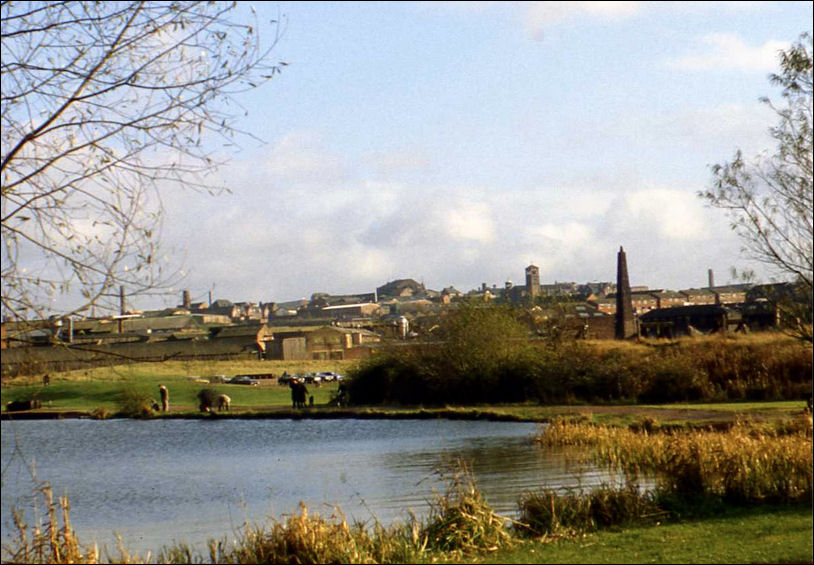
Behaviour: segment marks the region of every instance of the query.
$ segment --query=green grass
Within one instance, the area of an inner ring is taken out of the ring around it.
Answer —
[[[347,361],[167,361],[159,363],[137,363],[107,367],[99,367],[52,374],[50,386],[44,387],[41,383],[41,375],[4,378],[0,390],[3,407],[9,400],[22,400],[35,397],[43,401],[43,410],[89,412],[99,408],[114,412],[118,409],[117,398],[126,387],[159,400],[158,385],[163,384],[169,388],[171,412],[191,410],[197,412],[197,393],[203,388],[210,386],[230,396],[235,412],[291,406],[290,391],[287,386],[278,386],[275,379],[262,379],[258,388],[241,385],[209,385],[193,381],[197,377],[207,378],[217,375],[233,376],[238,374],[269,373],[280,375],[285,371],[292,374],[325,371],[333,371],[345,374],[352,363]],[[327,383],[317,387],[308,385],[309,395],[313,395],[316,405],[328,403],[337,390],[337,383]]]
[[[673,409],[696,410],[706,410],[710,409],[718,411],[735,412],[747,414],[795,410],[799,411],[805,403],[796,399],[791,401],[754,402],[750,401],[739,402],[703,403],[679,403],[668,405]],[[642,404],[643,407],[661,408],[665,408],[665,405],[648,405]]]
[[[719,516],[695,520],[598,532],[574,539],[567,539],[527,542],[517,547],[504,549],[482,556],[471,558],[470,563],[750,563],[811,563],[814,556],[812,533],[813,524],[811,504],[729,509]]]
[[[43,410],[90,412],[100,408],[114,413],[117,409],[117,396],[127,387],[158,399],[158,384],[165,384],[170,392],[171,412],[197,411],[197,392],[207,385],[194,382],[192,378],[249,373],[295,373],[331,371],[347,374],[356,365],[354,361],[255,361],[167,361],[160,363],[138,363],[73,371],[51,375],[51,386],[41,386],[41,376],[4,378],[0,390],[3,405],[10,400],[26,399],[34,395],[43,401]],[[584,415],[594,422],[625,425],[638,422],[644,417],[653,418],[663,424],[680,424],[693,421],[732,420],[738,417],[786,418],[798,414],[804,405],[802,401],[745,402],[596,406],[584,404],[548,406],[531,403],[431,408],[446,413],[470,413],[474,418],[488,414],[528,421],[542,421],[564,415]],[[263,380],[260,387],[247,387],[243,385],[211,385],[218,390],[230,396],[235,413],[250,411],[277,410],[290,406],[290,392],[288,388],[278,386],[274,380]],[[338,387],[331,382],[320,387],[309,386],[309,393],[315,397],[315,405],[326,405]],[[392,415],[403,418],[405,413],[423,409],[419,407],[380,407],[360,408],[366,412],[374,411],[384,417]],[[419,417],[428,417],[425,410]]]
[[[196,411],[198,405],[197,394],[201,389],[211,387],[231,397],[233,410],[242,410],[291,406],[290,388],[277,385],[276,381],[264,382],[259,386],[198,383],[184,377],[168,377],[144,376],[117,380],[95,381],[76,381],[58,380],[46,387],[40,385],[4,386],[0,392],[4,406],[7,401],[35,397],[43,401],[43,409],[66,411],[91,411],[100,407],[114,412],[118,409],[117,399],[122,391],[129,388],[159,400],[158,384],[163,384],[168,387],[171,412],[190,410]],[[309,394],[314,396],[316,404],[326,404],[336,392],[337,383],[327,383],[317,387],[308,385]]]
[[[9,401],[34,397],[42,399],[44,411],[69,411],[90,412],[99,408],[114,412],[118,409],[117,399],[124,389],[133,389],[158,400],[158,385],[163,384],[169,388],[171,413],[197,411],[197,393],[203,388],[210,386],[231,397],[233,412],[272,410],[291,407],[290,392],[288,386],[279,386],[274,379],[264,380],[256,387],[220,384],[210,385],[196,382],[178,370],[172,375],[169,371],[125,369],[103,372],[98,372],[89,376],[69,374],[52,376],[51,386],[45,387],[31,379],[14,381],[4,384],[0,390],[3,405]],[[378,414],[382,417],[403,417],[411,412],[418,417],[427,417],[428,413],[475,418],[483,418],[493,414],[496,418],[510,418],[526,421],[545,421],[562,415],[581,415],[597,423],[624,425],[638,422],[644,417],[651,417],[663,424],[716,420],[725,421],[739,417],[787,418],[799,413],[804,405],[801,401],[766,401],[768,402],[647,405],[622,405],[594,406],[590,405],[556,406],[544,406],[529,403],[516,404],[444,407],[361,407],[354,410]],[[327,405],[337,389],[337,383],[326,383],[318,387],[308,385],[309,395],[313,395],[317,407]],[[248,371],[244,369],[223,374],[231,375]],[[218,374],[211,371],[199,371],[206,376]]]

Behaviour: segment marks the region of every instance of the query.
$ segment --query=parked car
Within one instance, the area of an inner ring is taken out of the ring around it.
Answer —
[[[286,373],[278,377],[277,381],[279,385],[288,385],[295,377],[296,376]]]
[[[321,372],[317,374],[322,378],[322,381],[327,382],[332,382],[341,380],[345,377],[334,372]]]
[[[304,377],[304,382],[307,384],[318,384],[322,381],[322,377],[320,375],[313,373],[307,373]]]
[[[232,384],[240,384],[254,386],[258,386],[259,381],[250,377],[246,375],[238,375],[228,380],[227,383]]]

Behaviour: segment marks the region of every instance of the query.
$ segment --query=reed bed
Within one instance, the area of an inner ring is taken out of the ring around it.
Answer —
[[[494,550],[511,542],[511,536],[506,527],[508,518],[496,514],[487,503],[482,492],[478,488],[470,469],[464,462],[458,461],[456,470],[452,476],[446,493],[442,496],[437,497],[431,508],[430,517],[422,529],[420,535],[429,549],[445,552],[468,552],[482,550]]]
[[[564,494],[549,489],[538,492],[524,494],[519,502],[522,526],[517,530],[521,533],[534,536],[551,535],[571,535],[629,523],[655,517],[663,518],[667,513],[659,508],[652,493],[642,493],[634,484],[630,484],[620,489],[604,486],[586,494],[579,492],[571,492]]]
[[[41,521],[31,526],[26,523],[23,514],[15,509],[12,514],[12,519],[16,533],[15,538],[8,544],[3,544],[3,563],[62,563],[93,564],[100,563],[99,548],[95,546],[83,548],[70,524],[70,506],[67,497],[59,497],[55,503],[52,488],[45,482],[38,487],[45,507],[45,524]]]
[[[655,475],[660,493],[683,496],[713,496],[732,503],[789,502],[812,499],[812,420],[810,414],[801,414],[797,419],[776,425],[739,421],[726,431],[690,429],[662,429],[652,422],[632,429],[596,425],[583,421],[562,419],[552,422],[536,439],[542,445],[563,445],[586,447],[582,452],[593,461],[624,473],[629,481],[634,481],[644,473]]]

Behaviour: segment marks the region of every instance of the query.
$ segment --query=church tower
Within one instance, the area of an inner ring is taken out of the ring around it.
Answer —
[[[539,268],[532,264],[525,268],[526,286],[526,294],[532,302],[539,294],[540,288],[540,281]]]
[[[616,300],[615,339],[626,339],[636,335],[636,328],[633,313],[631,292],[626,259],[626,254],[621,246],[617,259],[617,279]]]

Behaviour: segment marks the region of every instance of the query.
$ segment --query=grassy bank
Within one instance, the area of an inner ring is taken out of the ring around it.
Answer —
[[[597,532],[576,537],[548,537],[544,539],[525,541],[518,545],[473,557],[468,562],[480,563],[532,564],[537,563],[594,563],[599,564],[622,563],[811,563],[814,558],[814,546],[811,535],[814,525],[810,503],[805,504],[721,509],[719,515],[676,522],[662,522],[657,525],[633,526]]]
[[[170,416],[183,416],[197,414],[197,394],[207,385],[196,381],[220,375],[230,376],[248,373],[297,373],[332,371],[355,377],[351,395],[359,407],[332,413],[341,418],[355,413],[365,417],[443,416],[544,421],[560,415],[586,415],[596,422],[631,424],[648,417],[669,425],[690,422],[731,422],[738,418],[775,419],[788,417],[801,410],[811,390],[811,347],[777,333],[734,337],[715,336],[671,341],[586,341],[552,350],[519,351],[516,365],[493,366],[490,374],[471,372],[463,378],[431,356],[425,359],[421,351],[411,351],[396,359],[387,355],[358,364],[354,361],[168,361],[161,363],[137,363],[52,374],[49,387],[42,386],[42,374],[3,380],[0,390],[3,405],[12,400],[41,399],[42,412],[113,415],[119,410],[122,394],[158,399],[158,384],[165,384],[170,392]],[[290,406],[290,391],[271,380],[261,380],[261,386],[217,385],[213,388],[231,397],[234,416],[277,417]],[[309,414],[325,418],[332,410],[327,405],[336,392],[336,383],[308,388],[317,408]],[[525,398],[512,400],[488,394],[492,385],[501,390],[513,387]],[[647,390],[673,391],[655,402]],[[442,383],[448,402],[433,393],[435,383]],[[465,403],[461,391],[484,395]],[[407,399],[400,397],[402,391],[411,391]],[[466,379],[478,380],[477,387]]]

